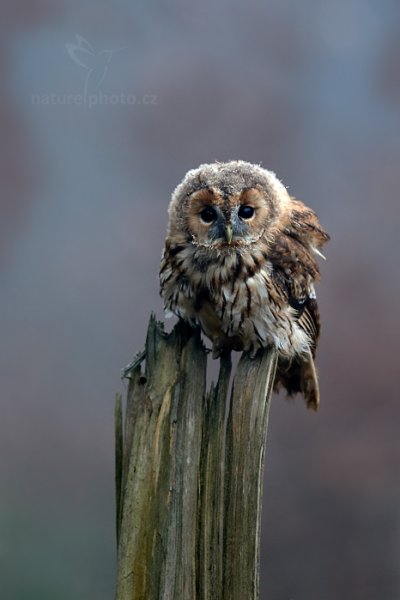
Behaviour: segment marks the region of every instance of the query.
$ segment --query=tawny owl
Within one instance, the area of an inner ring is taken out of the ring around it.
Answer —
[[[164,300],[165,309],[194,325],[199,325],[212,342],[214,358],[226,350],[244,350],[254,357],[260,348],[275,346],[279,356],[276,387],[283,383],[289,395],[301,392],[310,407],[316,409],[319,403],[319,390],[314,361],[320,326],[314,284],[319,278],[319,270],[315,255],[322,255],[319,248],[330,238],[319,223],[315,213],[289,194],[273,172],[243,161],[234,161],[225,163],[204,164],[188,173],[173,193],[169,208],[169,225],[160,271],[161,294]]]

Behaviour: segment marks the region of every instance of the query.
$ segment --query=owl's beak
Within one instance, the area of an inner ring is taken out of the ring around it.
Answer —
[[[225,227],[225,236],[228,243],[229,244],[231,244],[233,235],[232,226],[231,224],[226,224]]]

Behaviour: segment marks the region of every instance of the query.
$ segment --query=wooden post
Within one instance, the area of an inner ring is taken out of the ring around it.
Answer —
[[[268,412],[276,366],[276,353],[272,350],[265,351],[252,360],[244,354],[240,360],[233,384],[227,423],[225,417],[231,370],[230,355],[222,356],[217,384],[206,390],[207,355],[199,332],[180,322],[168,336],[164,333],[162,325],[151,316],[146,343],[146,368],[143,374],[139,360],[131,371],[124,417],[119,396],[116,406],[116,487],[118,563],[116,600],[245,600],[258,598],[260,529],[264,448],[268,421]]]

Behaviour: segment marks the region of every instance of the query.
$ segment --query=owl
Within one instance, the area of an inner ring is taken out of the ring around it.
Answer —
[[[273,172],[244,161],[231,161],[224,163],[203,164],[188,173],[174,191],[170,202],[168,231],[160,269],[160,291],[167,313],[172,313],[194,326],[199,326],[212,343],[214,358],[230,350],[245,351],[253,358],[260,349],[273,346],[279,355],[275,387],[285,386],[288,396],[300,392],[310,408],[318,409],[320,395],[314,360],[320,327],[320,323],[314,284],[320,277],[317,256],[323,257],[319,249],[329,238],[312,210],[290,195]]]

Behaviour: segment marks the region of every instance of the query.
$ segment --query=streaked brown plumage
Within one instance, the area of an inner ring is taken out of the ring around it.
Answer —
[[[272,172],[243,161],[234,161],[226,163],[205,164],[189,172],[174,191],[169,208],[169,226],[160,271],[161,292],[166,310],[194,325],[199,325],[213,343],[213,355],[218,356],[225,350],[245,350],[253,357],[260,348],[272,345],[278,349],[279,357],[276,387],[285,386],[289,394],[303,393],[309,407],[318,408],[319,392],[314,360],[320,325],[314,287],[314,282],[319,280],[319,269],[316,259],[319,248],[330,238],[320,225],[314,212],[287,193],[286,189]]]

